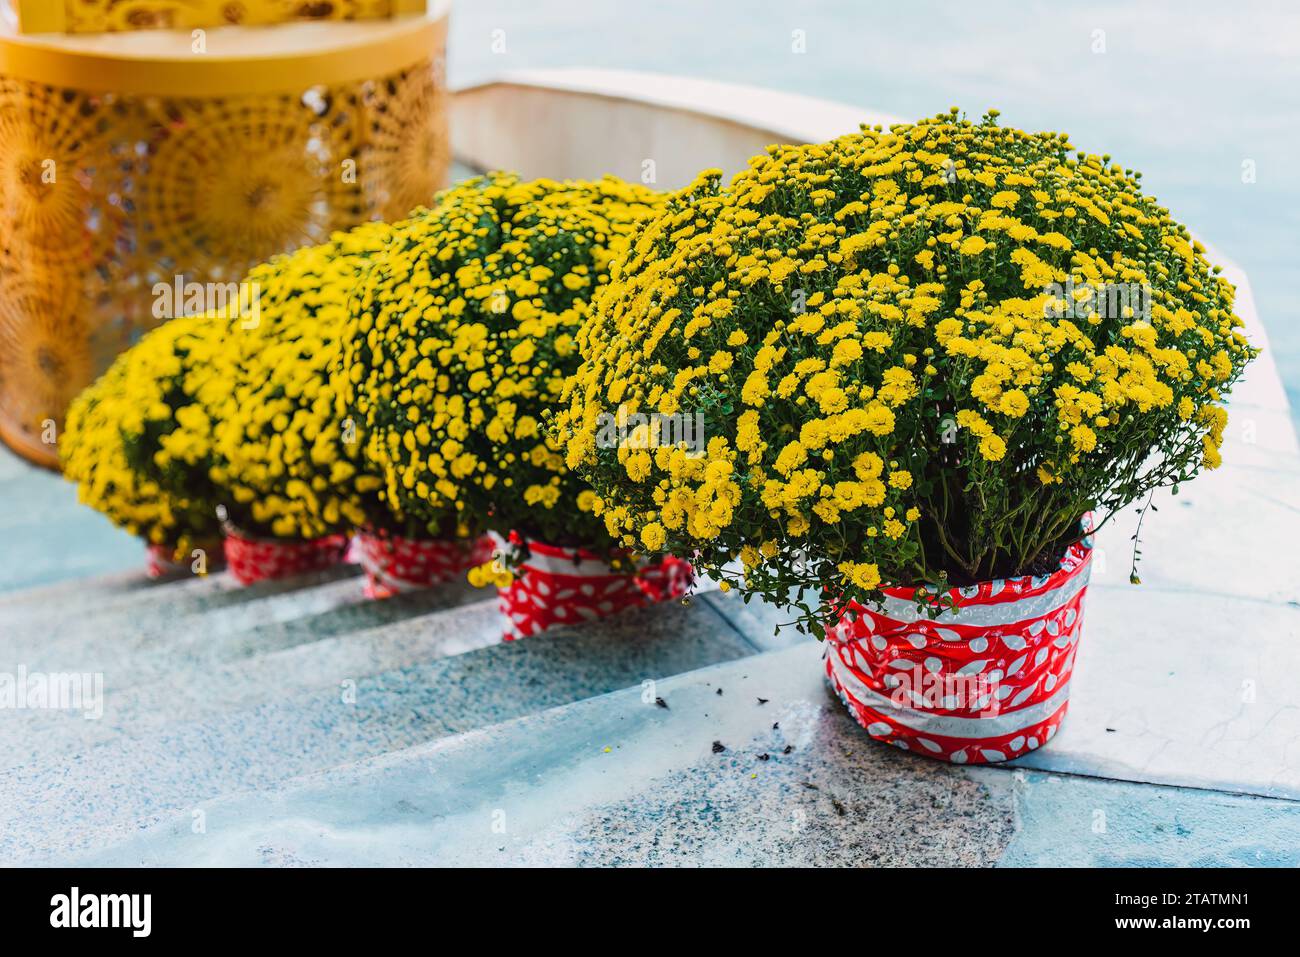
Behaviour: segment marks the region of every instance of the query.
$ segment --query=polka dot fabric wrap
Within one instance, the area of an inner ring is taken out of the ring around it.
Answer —
[[[382,599],[463,578],[468,569],[492,559],[493,542],[485,537],[472,542],[458,539],[435,539],[417,540],[363,531],[355,537],[355,556],[366,572],[365,596],[374,599]]]
[[[962,764],[1003,762],[1038,748],[1054,736],[1067,712],[1070,680],[1082,627],[1083,604],[1091,569],[1092,543],[1090,536],[1071,546],[1051,576],[1002,579],[947,592],[955,605],[933,621],[917,608],[908,588],[886,588],[884,604],[878,610],[852,604],[836,626],[828,630],[824,659],[828,681],[860,725],[875,739],[934,758]]]
[[[224,543],[225,556],[229,571],[241,584],[248,585],[264,580],[290,577],[322,569],[343,561],[349,545],[348,536],[337,534],[311,540],[282,540],[254,538],[235,531],[228,531]]]
[[[507,620],[504,638],[508,641],[537,634],[555,625],[574,624],[606,617],[628,609],[679,598],[686,594],[694,579],[690,563],[677,558],[666,557],[651,564],[620,571],[612,569],[607,561],[587,550],[558,547],[529,540],[528,555],[515,568],[512,584],[499,589],[499,608]],[[518,549],[523,541],[518,535],[512,534],[508,543],[498,540],[497,549]]]
[[[148,578],[152,580],[175,577],[189,571],[189,563],[174,560],[175,549],[168,545],[151,544],[147,546],[146,561],[146,573]]]

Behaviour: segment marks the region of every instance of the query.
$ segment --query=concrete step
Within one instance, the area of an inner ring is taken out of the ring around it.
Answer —
[[[484,594],[465,583],[455,583],[392,602],[373,602],[364,598],[362,580],[356,575],[321,579],[314,575],[297,581],[297,588],[186,614],[168,615],[165,607],[136,609],[132,617],[107,622],[101,630],[73,629],[42,644],[27,643],[19,657],[32,670],[104,673],[107,684],[118,690],[173,674],[184,676],[214,664],[282,649],[330,635],[396,621],[421,613],[480,600]]]
[[[363,677],[499,643],[504,625],[495,600],[465,586],[436,589],[375,602],[347,605],[322,613],[183,646],[173,643],[160,646],[149,660],[137,656],[132,666],[105,673],[102,698],[90,708],[58,710],[30,709],[0,712],[0,770],[62,754],[69,754],[122,737],[135,737],[174,724],[214,717],[231,711],[251,709],[301,691],[338,689],[341,676]],[[705,592],[698,598],[762,648],[771,641],[770,629],[753,628],[753,615],[738,601],[715,592]]]
[[[187,614],[293,591],[321,582],[361,575],[358,566],[342,564],[312,574],[242,586],[227,573],[217,572],[206,576],[154,582],[144,576],[144,554],[141,548],[138,565],[99,576],[56,582],[0,595],[0,651],[13,637],[90,624],[106,615],[119,614],[127,617],[137,609],[165,610],[169,614]]]
[[[56,855],[64,863],[116,866],[410,865],[733,865],[899,865],[1296,863],[1300,856],[1290,835],[1300,823],[1300,803],[1058,775],[943,764],[874,743],[849,718],[821,680],[819,646],[810,642],[530,715],[297,779],[257,793],[242,793],[162,815],[159,826],[109,847]]]
[[[168,587],[173,583],[154,582],[145,576],[143,548],[138,566],[108,573],[0,592],[0,628],[7,629],[36,616],[38,612],[54,615],[67,614],[69,605],[82,608],[101,602],[116,602],[138,591]],[[12,560],[17,563],[17,555],[12,555]]]
[[[131,737],[117,738],[72,754],[49,755],[6,773],[0,781],[0,860],[41,862],[73,850],[87,853],[120,840],[169,815],[189,814],[200,802],[236,791],[264,788],[288,778],[404,748],[715,663],[752,654],[755,648],[704,600],[633,611],[608,620],[434,660],[425,660],[366,676],[357,670],[367,652],[347,649],[348,637],[334,644],[336,672],[323,665],[315,672],[320,685],[291,692],[255,707],[172,724]],[[463,627],[411,647],[426,651],[441,641],[465,641],[469,632]],[[386,650],[379,657],[381,665],[396,653]],[[365,640],[385,642],[383,632]]]
[[[175,724],[214,717],[230,711],[252,709],[301,691],[339,688],[340,674],[357,678],[390,670],[426,659],[470,650],[500,641],[503,625],[495,604],[467,586],[428,590],[379,602],[365,601],[242,631],[222,629],[223,613],[214,612],[211,633],[187,630],[184,643],[167,634],[151,646],[126,648],[127,638],[121,637],[129,662],[104,671],[48,670],[41,674],[90,675],[90,683],[102,676],[102,691],[94,702],[63,710],[32,708],[0,712],[0,769],[71,754],[122,737],[137,736]],[[308,595],[319,606],[321,594],[355,582],[347,580],[313,588]]]
[[[225,573],[138,590],[99,609],[93,602],[82,610],[40,621],[38,616],[18,626],[5,626],[0,635],[0,654],[6,660],[25,665],[31,670],[120,671],[119,682],[154,676],[167,667],[169,653],[191,647],[205,661],[226,652],[220,640],[255,629],[364,603],[362,578],[356,566],[342,565],[306,575],[242,587]]]

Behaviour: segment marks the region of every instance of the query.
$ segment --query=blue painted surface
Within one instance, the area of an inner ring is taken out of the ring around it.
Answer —
[[[1100,866],[1155,867],[1217,866],[1300,867],[1300,803],[1201,790],[1165,787],[1033,772],[1013,774],[1017,830],[998,866]],[[981,775],[1006,775],[1006,771],[989,769]]]
[[[28,464],[0,444],[0,593],[64,580],[141,567],[145,558],[141,542],[112,525],[107,519],[77,502],[75,487],[50,471]]]

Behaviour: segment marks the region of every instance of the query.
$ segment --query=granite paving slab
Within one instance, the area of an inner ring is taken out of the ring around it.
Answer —
[[[33,617],[38,613],[67,613],[69,604],[81,607],[111,603],[133,593],[166,587],[174,582],[168,581],[156,581],[147,577],[143,560],[138,566],[79,578],[68,581],[53,582],[0,593],[0,634],[17,623]]]
[[[364,598],[362,579],[350,565],[277,583],[272,587],[209,593],[206,601],[168,600],[173,594],[110,611],[87,610],[83,614],[57,620],[42,630],[33,624],[20,629],[7,629],[0,639],[0,655],[15,666],[25,666],[29,671],[106,673],[118,687],[154,679],[172,671],[188,670],[198,665],[287,646],[313,638],[313,627],[323,627],[331,614],[359,623],[408,608],[405,603],[380,607]],[[465,583],[429,591],[431,607],[480,597]],[[307,621],[307,630],[295,623]]]
[[[283,783],[272,789],[212,801],[109,848],[66,857],[70,863],[99,866],[600,865],[604,866],[819,865],[882,866],[1295,864],[1300,803],[1011,769],[955,767],[871,742],[824,688],[815,645],[806,644],[669,678],[648,691],[633,688]]]
[[[362,573],[357,565],[341,564],[316,572],[243,586],[227,573],[217,572],[204,576],[152,582],[143,576],[143,566],[93,577],[55,583],[0,596],[0,649],[18,646],[19,641],[30,640],[30,635],[49,636],[106,620],[107,616],[118,615],[129,622],[134,614],[180,616],[240,604],[346,578],[356,578]]]
[[[100,695],[93,705],[62,709],[30,708],[0,711],[0,769],[74,752],[125,736],[137,736],[172,725],[254,708],[298,692],[338,688],[342,680],[377,674],[437,657],[460,653],[500,641],[503,628],[495,599],[484,601],[466,586],[347,606],[299,620],[282,622],[208,641],[159,647],[153,659],[101,672]]]
[[[1300,803],[1190,788],[1167,787],[1036,772],[1017,772],[1012,779],[1017,825],[1015,834],[998,862],[998,866],[1129,867],[1300,867]],[[1003,772],[983,771],[977,777]]]
[[[1272,467],[1240,465],[1234,459],[1236,449],[1225,447],[1225,466],[1202,474],[1174,495],[1167,489],[1152,497],[1156,510],[1148,513],[1141,526],[1139,574],[1143,588],[1191,594],[1219,594],[1281,605],[1300,603],[1300,560],[1295,553],[1300,537],[1300,454],[1275,453]],[[1116,516],[1097,535],[1098,552],[1092,580],[1100,584],[1128,585],[1133,554],[1132,537],[1138,526],[1138,507],[1132,506]],[[1159,625],[1159,618],[1151,618],[1152,627]]]
[[[1016,764],[1039,769],[1155,783],[1185,785],[1261,795],[1300,798],[1300,690],[1293,678],[1300,666],[1300,607],[1190,592],[1148,592],[1145,588],[1100,586],[1089,591],[1071,692],[1070,714],[1049,746],[1017,760]]]
[[[747,602],[735,591],[724,593],[715,590],[701,595],[701,599],[707,601],[725,618],[764,651],[783,649],[795,643],[810,640],[809,636],[798,633],[792,623],[797,614],[786,608],[754,598]]]
[[[728,864],[990,864],[999,858],[1015,834],[1014,806],[1006,775],[984,784],[954,766],[919,759],[871,742],[828,695],[817,673],[819,648],[809,643],[636,687],[304,778],[258,794],[238,795],[202,806],[205,833],[193,834],[189,811],[116,847],[66,859],[95,865],[351,865]]]
[[[21,462],[6,470],[0,469],[0,493],[9,507],[0,508],[0,532],[27,524],[34,525],[70,515],[87,518],[98,514],[77,502],[77,488],[52,471]],[[0,455],[14,457],[12,453],[0,443]]]
[[[61,515],[37,522],[26,522],[0,529],[0,539],[4,556],[0,563],[0,591],[13,591],[60,581],[142,567],[144,563],[144,550],[140,543],[86,508],[88,517]]]
[[[133,833],[169,813],[190,813],[202,801],[235,791],[267,787],[284,779],[447,736],[619,689],[656,681],[709,664],[752,654],[754,648],[703,601],[631,611],[607,620],[367,676],[344,676],[332,687],[287,694],[256,708],[168,726],[157,733],[113,740],[70,756],[58,754],[0,775],[0,861],[39,863],[76,850],[88,852]]]

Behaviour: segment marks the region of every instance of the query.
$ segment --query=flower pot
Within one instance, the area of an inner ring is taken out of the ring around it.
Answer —
[[[1002,762],[1036,749],[1052,738],[1066,714],[1071,673],[1082,628],[1083,602],[1091,570],[1092,542],[1090,536],[1068,548],[1057,570],[1048,576],[1001,579],[947,592],[955,605],[934,620],[917,607],[909,588],[886,588],[883,606],[875,610],[852,603],[828,632],[824,656],[827,680],[854,717],[873,738],[927,756],[960,764]]]
[[[290,577],[322,569],[343,561],[349,545],[349,537],[340,533],[311,540],[294,540],[256,537],[228,527],[224,541],[224,549],[227,565],[234,578],[242,584],[247,585],[263,580]]]
[[[177,546],[170,544],[148,544],[146,552],[146,574],[149,579],[154,580],[179,578],[197,574],[193,571],[194,551],[199,550],[204,551],[207,565],[203,574],[217,570],[225,565],[224,548],[222,543],[215,540],[194,545],[181,559],[177,558]]]
[[[461,539],[411,539],[372,530],[359,531],[354,540],[356,559],[366,572],[365,594],[367,598],[382,599],[455,580],[473,567],[492,559],[493,543],[486,536],[473,541]]]
[[[554,625],[573,624],[602,618],[629,609],[683,597],[691,586],[694,574],[689,562],[669,556],[650,563],[627,563],[625,568],[615,569],[602,557],[584,549],[556,546],[528,539],[526,556],[522,556],[524,540],[518,533],[511,533],[508,541],[494,537],[498,555],[511,550],[521,557],[510,563],[514,574],[510,585],[499,588],[499,608],[507,620],[505,641],[534,635]]]

